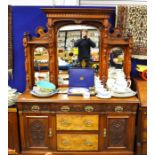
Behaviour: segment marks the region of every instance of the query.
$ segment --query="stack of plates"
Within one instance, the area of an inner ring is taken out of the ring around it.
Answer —
[[[37,91],[37,92],[33,90],[31,90],[30,93],[35,96],[40,97],[49,97],[57,93],[57,91],[56,90],[51,92],[45,93],[44,93]]]
[[[56,88],[54,84],[46,81],[39,81],[37,84],[37,86],[35,86],[34,85],[33,90],[30,91],[31,94],[38,97],[48,97],[53,95],[57,93],[57,92]]]
[[[9,107],[15,104],[17,99],[20,94],[21,93],[18,93],[16,89],[12,89],[11,87],[8,87],[8,105]]]

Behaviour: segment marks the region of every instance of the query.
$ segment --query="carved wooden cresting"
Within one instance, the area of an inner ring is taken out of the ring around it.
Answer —
[[[111,25],[109,22],[110,15],[115,12],[113,9],[97,8],[98,9],[93,8],[89,9],[79,8],[60,8],[62,9],[56,8],[45,8],[41,9],[45,12],[47,19],[47,27],[48,31],[45,32],[44,28],[39,26],[36,30],[38,37],[30,38],[29,34],[25,33],[23,40],[23,43],[25,51],[25,59],[26,81],[26,90],[31,89],[34,84],[34,75],[33,62],[32,60],[33,56],[34,48],[40,45],[47,48],[49,53],[49,73],[50,81],[57,85],[58,83],[58,76],[57,43],[56,44],[58,30],[63,26],[72,24],[79,24],[93,26],[97,28],[100,32],[100,58],[99,75],[104,85],[105,84],[108,76],[108,66],[109,50],[114,47],[121,47],[125,51],[124,70],[126,77],[126,79],[130,80],[131,62],[131,55],[133,43],[132,38],[133,37],[129,36],[123,37],[119,29],[115,29],[112,34],[109,33],[109,29]]]

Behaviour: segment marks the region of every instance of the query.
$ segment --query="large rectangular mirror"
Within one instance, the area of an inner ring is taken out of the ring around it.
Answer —
[[[68,79],[69,77],[68,72],[69,68],[76,68],[87,67],[94,68],[95,70],[96,75],[98,75],[99,69],[99,54],[100,48],[99,50],[100,44],[100,34],[99,30],[95,27],[83,25],[67,25],[69,26],[64,26],[60,28],[57,34],[57,45],[58,65],[58,85],[60,86],[64,85],[68,85]]]

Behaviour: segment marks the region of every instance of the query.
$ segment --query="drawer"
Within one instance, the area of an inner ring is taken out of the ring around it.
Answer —
[[[57,134],[57,150],[60,151],[97,151],[98,149],[98,135],[96,134]]]
[[[99,122],[99,116],[97,115],[81,115],[73,114],[75,115],[70,114],[66,115],[68,114],[59,114],[56,116],[57,130],[98,130]]]
[[[24,104],[22,107],[22,111],[25,112],[38,112],[45,111],[49,111],[50,107],[50,105],[49,104],[45,104],[44,102],[44,104],[40,104],[34,103],[33,104],[29,103],[30,104]]]

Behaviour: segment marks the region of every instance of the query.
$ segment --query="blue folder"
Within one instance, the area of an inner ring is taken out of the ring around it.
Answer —
[[[88,88],[90,87],[94,87],[94,69],[88,68],[80,69],[82,68],[71,68],[73,69],[69,69],[69,85],[70,89],[72,87],[84,87]]]

